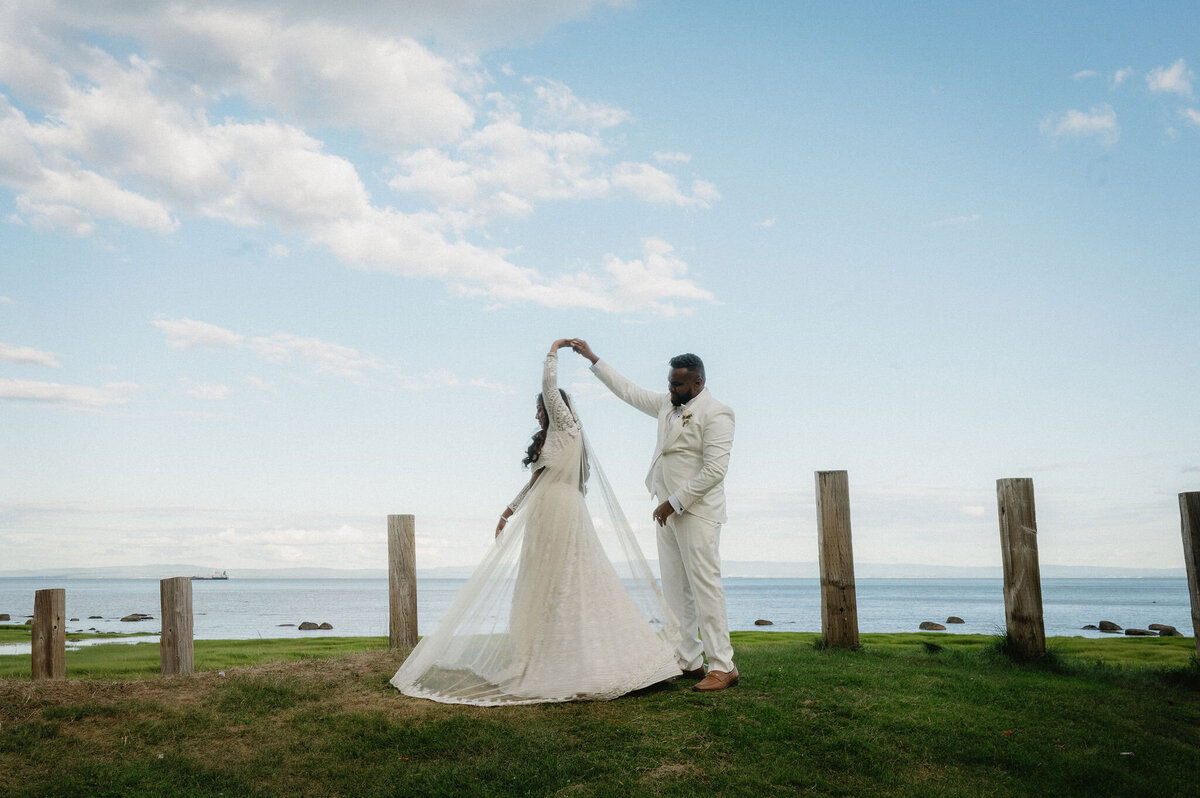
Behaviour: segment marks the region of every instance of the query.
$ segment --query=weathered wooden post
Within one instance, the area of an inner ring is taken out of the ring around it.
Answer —
[[[389,648],[405,647],[410,648],[416,645],[418,639],[416,566],[415,549],[415,523],[413,515],[388,515],[389,597]]]
[[[1033,482],[1030,478],[997,479],[998,511],[1003,563],[1004,595],[1007,633],[1014,657],[1025,659],[1042,657],[1046,653],[1038,551],[1037,530]]]
[[[32,680],[47,679],[65,679],[65,588],[36,590],[35,594],[34,615],[31,631],[31,676]]]
[[[1197,657],[1200,661],[1200,492],[1190,492],[1179,494],[1185,564],[1189,588],[1193,633],[1196,643]]]
[[[193,619],[192,583],[189,577],[178,577],[160,580],[161,617],[160,656],[161,671],[162,675],[191,674],[194,670]]]
[[[826,645],[854,649],[859,646],[856,594],[853,563],[848,482],[847,471],[816,472],[816,506],[817,510],[820,576],[822,604],[822,636]]]

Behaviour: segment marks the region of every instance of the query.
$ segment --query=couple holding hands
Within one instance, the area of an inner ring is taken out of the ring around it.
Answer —
[[[448,703],[491,705],[611,699],[674,677],[697,679],[694,691],[717,691],[737,684],[720,573],[719,538],[726,517],[724,484],[734,433],[734,413],[707,390],[703,361],[693,353],[671,357],[665,394],[635,386],[595,355],[586,341],[576,338],[555,340],[546,356],[537,408],[539,427],[524,458],[532,477],[500,517],[494,545],[448,609],[435,632],[422,638],[390,682],[405,694]],[[557,387],[558,350],[568,347],[591,362],[591,371],[621,400],[657,420],[657,438],[645,485],[659,503],[653,510],[662,587],[656,580],[592,450],[570,397]]]

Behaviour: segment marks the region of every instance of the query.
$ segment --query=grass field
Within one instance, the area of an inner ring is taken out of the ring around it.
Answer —
[[[481,708],[443,705],[402,696],[386,683],[404,657],[379,637],[260,641],[196,641],[198,673],[185,677],[158,678],[156,644],[99,646],[70,653],[67,681],[30,683],[24,656],[25,673],[0,679],[0,794],[21,796],[118,795],[624,795],[1013,796],[1196,796],[1200,789],[1200,682],[1192,639],[1053,639],[1054,657],[1038,665],[1016,665],[997,653],[987,637],[927,634],[864,636],[861,651],[819,650],[812,634],[746,632],[733,634],[743,683],[720,694],[696,694],[677,681],[611,702]]]

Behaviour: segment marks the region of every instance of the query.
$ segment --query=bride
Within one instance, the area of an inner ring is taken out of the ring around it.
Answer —
[[[611,699],[681,674],[674,652],[680,633],[632,532],[588,444],[567,395],[557,388],[557,350],[569,344],[569,339],[555,340],[545,361],[537,417],[542,430],[535,435],[524,462],[532,469],[531,479],[501,516],[494,545],[446,612],[437,631],[422,638],[390,682],[404,694],[449,703],[488,705]]]

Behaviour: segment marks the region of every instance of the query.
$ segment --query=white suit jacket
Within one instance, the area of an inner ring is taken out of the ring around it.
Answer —
[[[647,490],[656,495],[655,476],[658,470],[668,495],[656,497],[662,502],[673,494],[686,512],[715,523],[726,522],[726,503],[723,481],[726,474],[733,441],[735,422],[732,409],[716,400],[706,387],[685,410],[683,419],[671,422],[673,407],[669,394],[651,392],[632,383],[601,360],[592,369],[615,395],[633,407],[658,419],[657,443],[646,479]]]

